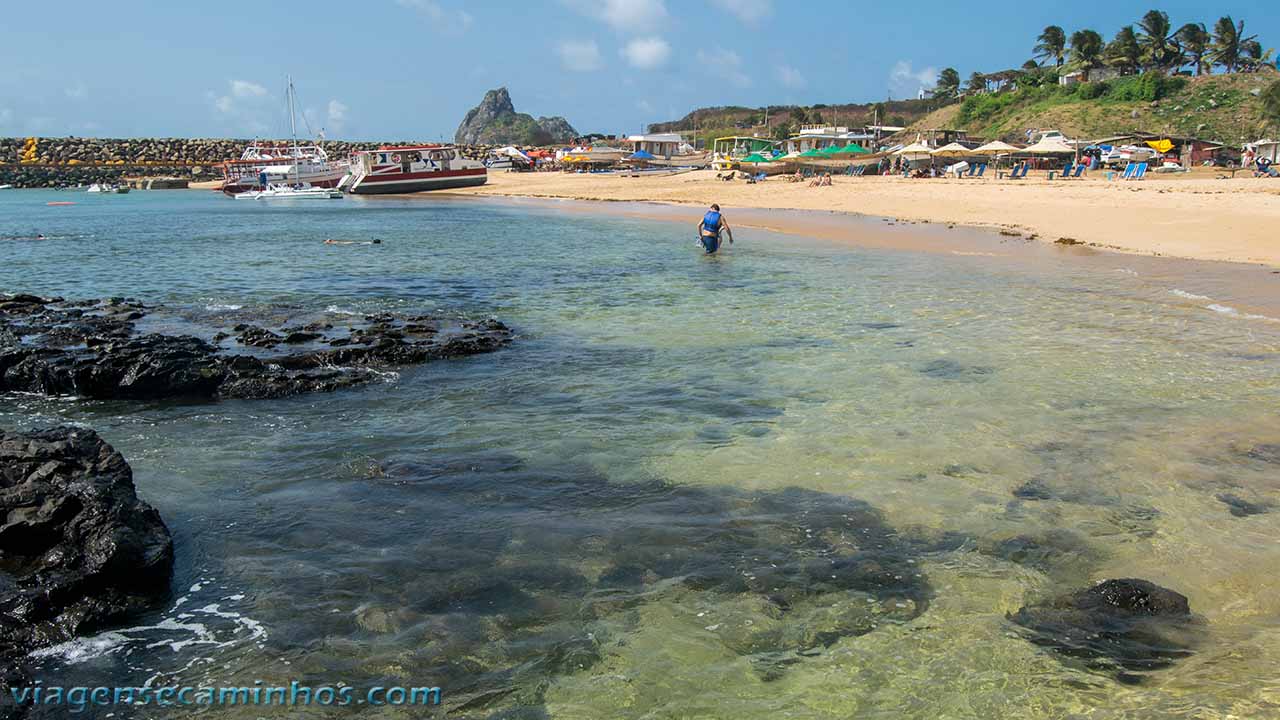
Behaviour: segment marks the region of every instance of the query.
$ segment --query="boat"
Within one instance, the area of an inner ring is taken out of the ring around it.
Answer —
[[[376,150],[358,151],[352,154],[349,163],[349,173],[342,181],[338,188],[354,194],[408,193],[483,185],[487,180],[487,168],[483,162],[462,157],[455,145],[384,146]]]
[[[130,187],[126,185],[117,185],[111,191],[117,194],[126,194],[130,192]]]
[[[305,183],[283,184],[272,183],[262,190],[252,190],[234,195],[235,199],[257,200],[280,199],[341,199],[344,195],[339,189],[316,187]]]
[[[94,183],[87,188],[86,192],[91,193],[106,193],[111,192],[110,186],[104,184]]]
[[[347,162],[333,161],[318,144],[298,145],[296,133],[295,92],[290,78],[287,86],[292,142],[279,142],[253,141],[247,146],[238,160],[227,160],[222,163],[223,180],[222,191],[231,196],[250,191],[265,191],[272,185],[285,185],[302,183],[315,188],[336,188],[348,172]]]
[[[15,187],[11,184],[0,184],[0,190],[5,190],[12,189]]]

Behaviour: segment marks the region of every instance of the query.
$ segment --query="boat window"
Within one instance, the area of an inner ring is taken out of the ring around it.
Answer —
[[[442,151],[434,150],[430,152],[430,156],[431,160],[436,161],[440,161],[444,159]]]

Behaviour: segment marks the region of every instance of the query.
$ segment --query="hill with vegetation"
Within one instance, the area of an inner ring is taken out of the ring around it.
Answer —
[[[1277,72],[1189,77],[1148,74],[1066,86],[1056,84],[1026,85],[999,93],[971,94],[916,121],[901,136],[909,137],[919,130],[937,128],[963,129],[976,138],[1026,141],[1026,129],[1056,129],[1070,137],[1097,138],[1137,131],[1203,138],[1236,146],[1276,132],[1280,115],[1268,110],[1267,99],[1280,92]]]
[[[1280,132],[1280,82],[1274,50],[1266,49],[1256,34],[1248,34],[1245,22],[1223,15],[1210,26],[1198,21],[1175,26],[1166,12],[1151,9],[1133,24],[1123,25],[1109,42],[1095,29],[1082,28],[1069,33],[1060,26],[1048,25],[1036,39],[1032,57],[1019,68],[972,73],[964,84],[956,68],[943,68],[927,99],[881,103],[757,108],[728,107],[699,109],[677,121],[650,126],[654,131],[698,131],[699,138],[733,134],[755,134],[783,139],[800,124],[821,123],[861,126],[879,118],[879,124],[909,127],[903,139],[922,129],[962,129],[979,138],[1025,140],[1027,129],[1057,129],[1072,137],[1103,137],[1137,131],[1197,137],[1236,145]]]

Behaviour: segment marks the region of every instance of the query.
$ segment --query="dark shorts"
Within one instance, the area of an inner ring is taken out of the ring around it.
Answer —
[[[718,235],[701,235],[700,242],[706,254],[712,254],[716,252],[720,245],[720,240]]]

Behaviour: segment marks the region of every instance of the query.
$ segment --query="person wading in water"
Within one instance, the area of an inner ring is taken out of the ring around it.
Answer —
[[[706,254],[714,254],[721,247],[720,235],[722,231],[727,233],[729,242],[733,244],[733,237],[731,229],[720,211],[719,204],[713,204],[698,224],[699,232],[699,241]]]

